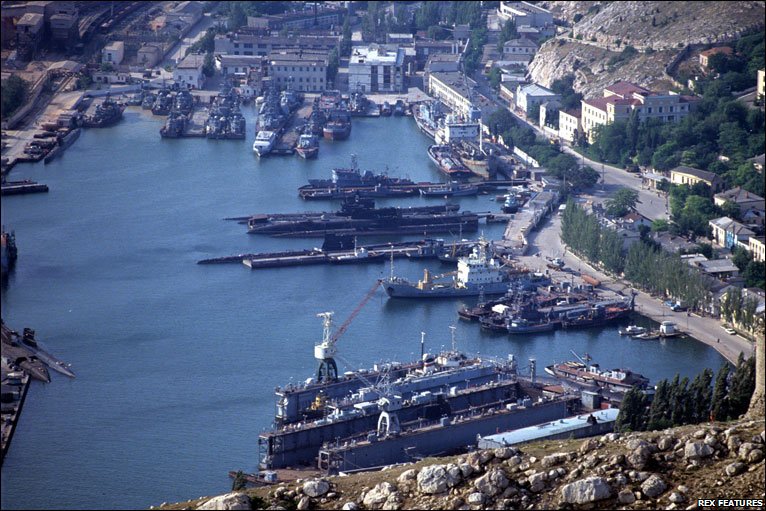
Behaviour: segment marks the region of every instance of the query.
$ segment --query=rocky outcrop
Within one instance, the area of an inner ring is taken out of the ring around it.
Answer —
[[[735,41],[744,34],[764,29],[764,3],[756,1],[732,2],[674,2],[670,1],[650,2],[627,1],[623,2],[543,2],[544,6],[552,10],[555,17],[568,22],[570,29],[545,43],[530,64],[529,73],[535,82],[549,87],[553,81],[569,74],[575,74],[575,91],[584,93],[586,97],[601,96],[603,88],[619,80],[626,80],[663,91],[672,86],[672,80],[665,74],[667,66],[675,62],[682,51],[687,56],[686,47],[702,48],[707,45],[720,44]],[[621,60],[616,59],[628,44],[639,51],[635,56]]]
[[[547,441],[516,448],[475,451],[461,457],[426,461],[413,465],[348,476],[314,479],[205,499],[178,506],[191,509],[377,509],[388,510],[411,509],[657,509],[685,508],[700,495],[716,498],[764,498],[764,421],[743,421],[723,425],[688,426],[659,432],[612,434],[583,441]]]

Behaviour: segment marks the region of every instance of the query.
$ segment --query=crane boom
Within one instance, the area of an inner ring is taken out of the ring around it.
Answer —
[[[373,286],[367,293],[363,299],[351,313],[349,316],[333,335],[330,339],[330,343],[335,343],[343,334],[348,328],[353,320],[358,314],[364,306],[374,295],[381,281],[377,279]]]

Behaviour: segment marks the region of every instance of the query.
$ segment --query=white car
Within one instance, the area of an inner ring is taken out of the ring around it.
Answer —
[[[730,327],[724,327],[724,330],[728,333],[732,335],[736,335],[736,330]]]

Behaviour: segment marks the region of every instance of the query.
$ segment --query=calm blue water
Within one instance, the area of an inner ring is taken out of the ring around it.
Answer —
[[[356,119],[348,142],[322,142],[319,159],[307,162],[297,157],[274,157],[260,162],[251,152],[253,116],[248,111],[249,141],[163,140],[157,134],[163,120],[137,108],[127,110],[123,122],[114,128],[87,131],[63,157],[48,165],[22,165],[13,170],[13,179],[30,178],[49,184],[50,194],[2,198],[2,223],[16,231],[20,257],[2,297],[3,320],[12,328],[32,327],[53,353],[73,364],[77,380],[56,376],[50,385],[33,384],[2,472],[2,508],[139,508],[229,491],[228,469],[253,470],[257,463],[257,434],[271,423],[274,411],[273,387],[310,377],[315,369],[312,346],[322,335],[318,312],[334,310],[339,324],[346,318],[377,278],[388,274],[388,265],[338,267],[320,266],[252,271],[241,265],[197,266],[198,259],[239,253],[313,247],[322,240],[281,240],[247,235],[245,226],[221,218],[254,213],[333,209],[327,202],[303,203],[296,194],[309,177],[328,177],[331,167],[348,165],[352,151],[358,153],[360,166],[425,180],[442,180],[424,152],[429,142],[408,118]],[[705,367],[718,368],[723,360],[713,349],[692,340],[642,342],[619,337],[614,328],[510,338],[482,333],[476,324],[457,323],[458,346],[468,351],[504,356],[513,351],[522,361],[536,356],[539,367],[586,351],[605,367],[629,367],[655,380],[678,373],[692,376]],[[432,351],[449,343],[449,325],[457,322],[458,301],[390,302],[380,289],[338,343],[343,357],[361,368],[383,360],[409,361],[419,351],[420,331],[427,331],[426,346]],[[475,211],[498,210],[500,204],[481,196],[462,200],[463,208]],[[415,279],[422,274],[422,264],[396,261],[396,273]],[[500,237],[502,224],[485,228],[487,237]],[[423,198],[395,201],[402,205],[426,204]],[[434,272],[450,271],[450,267],[429,263]]]

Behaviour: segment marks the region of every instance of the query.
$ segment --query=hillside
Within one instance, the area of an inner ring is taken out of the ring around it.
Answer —
[[[720,499],[760,499],[761,509],[766,496],[764,488],[764,421],[760,420],[687,426],[661,431],[622,435],[614,434],[583,440],[554,440],[492,450],[478,451],[457,457],[428,459],[413,465],[401,466],[378,472],[303,481],[164,506],[160,509],[453,509],[666,509],[687,508],[699,498]]]
[[[735,41],[744,34],[764,29],[765,2],[574,2],[543,2],[542,5],[552,10],[557,18],[566,20],[571,28],[568,32],[544,43],[530,65],[530,73],[534,81],[549,86],[557,79],[575,71],[575,90],[589,96],[600,95],[603,87],[619,80],[626,80],[650,87],[665,89],[672,85],[672,78],[665,74],[666,67],[683,52],[683,58],[694,58],[697,52],[707,45]],[[629,45],[638,50],[637,54],[616,62],[616,58]]]

